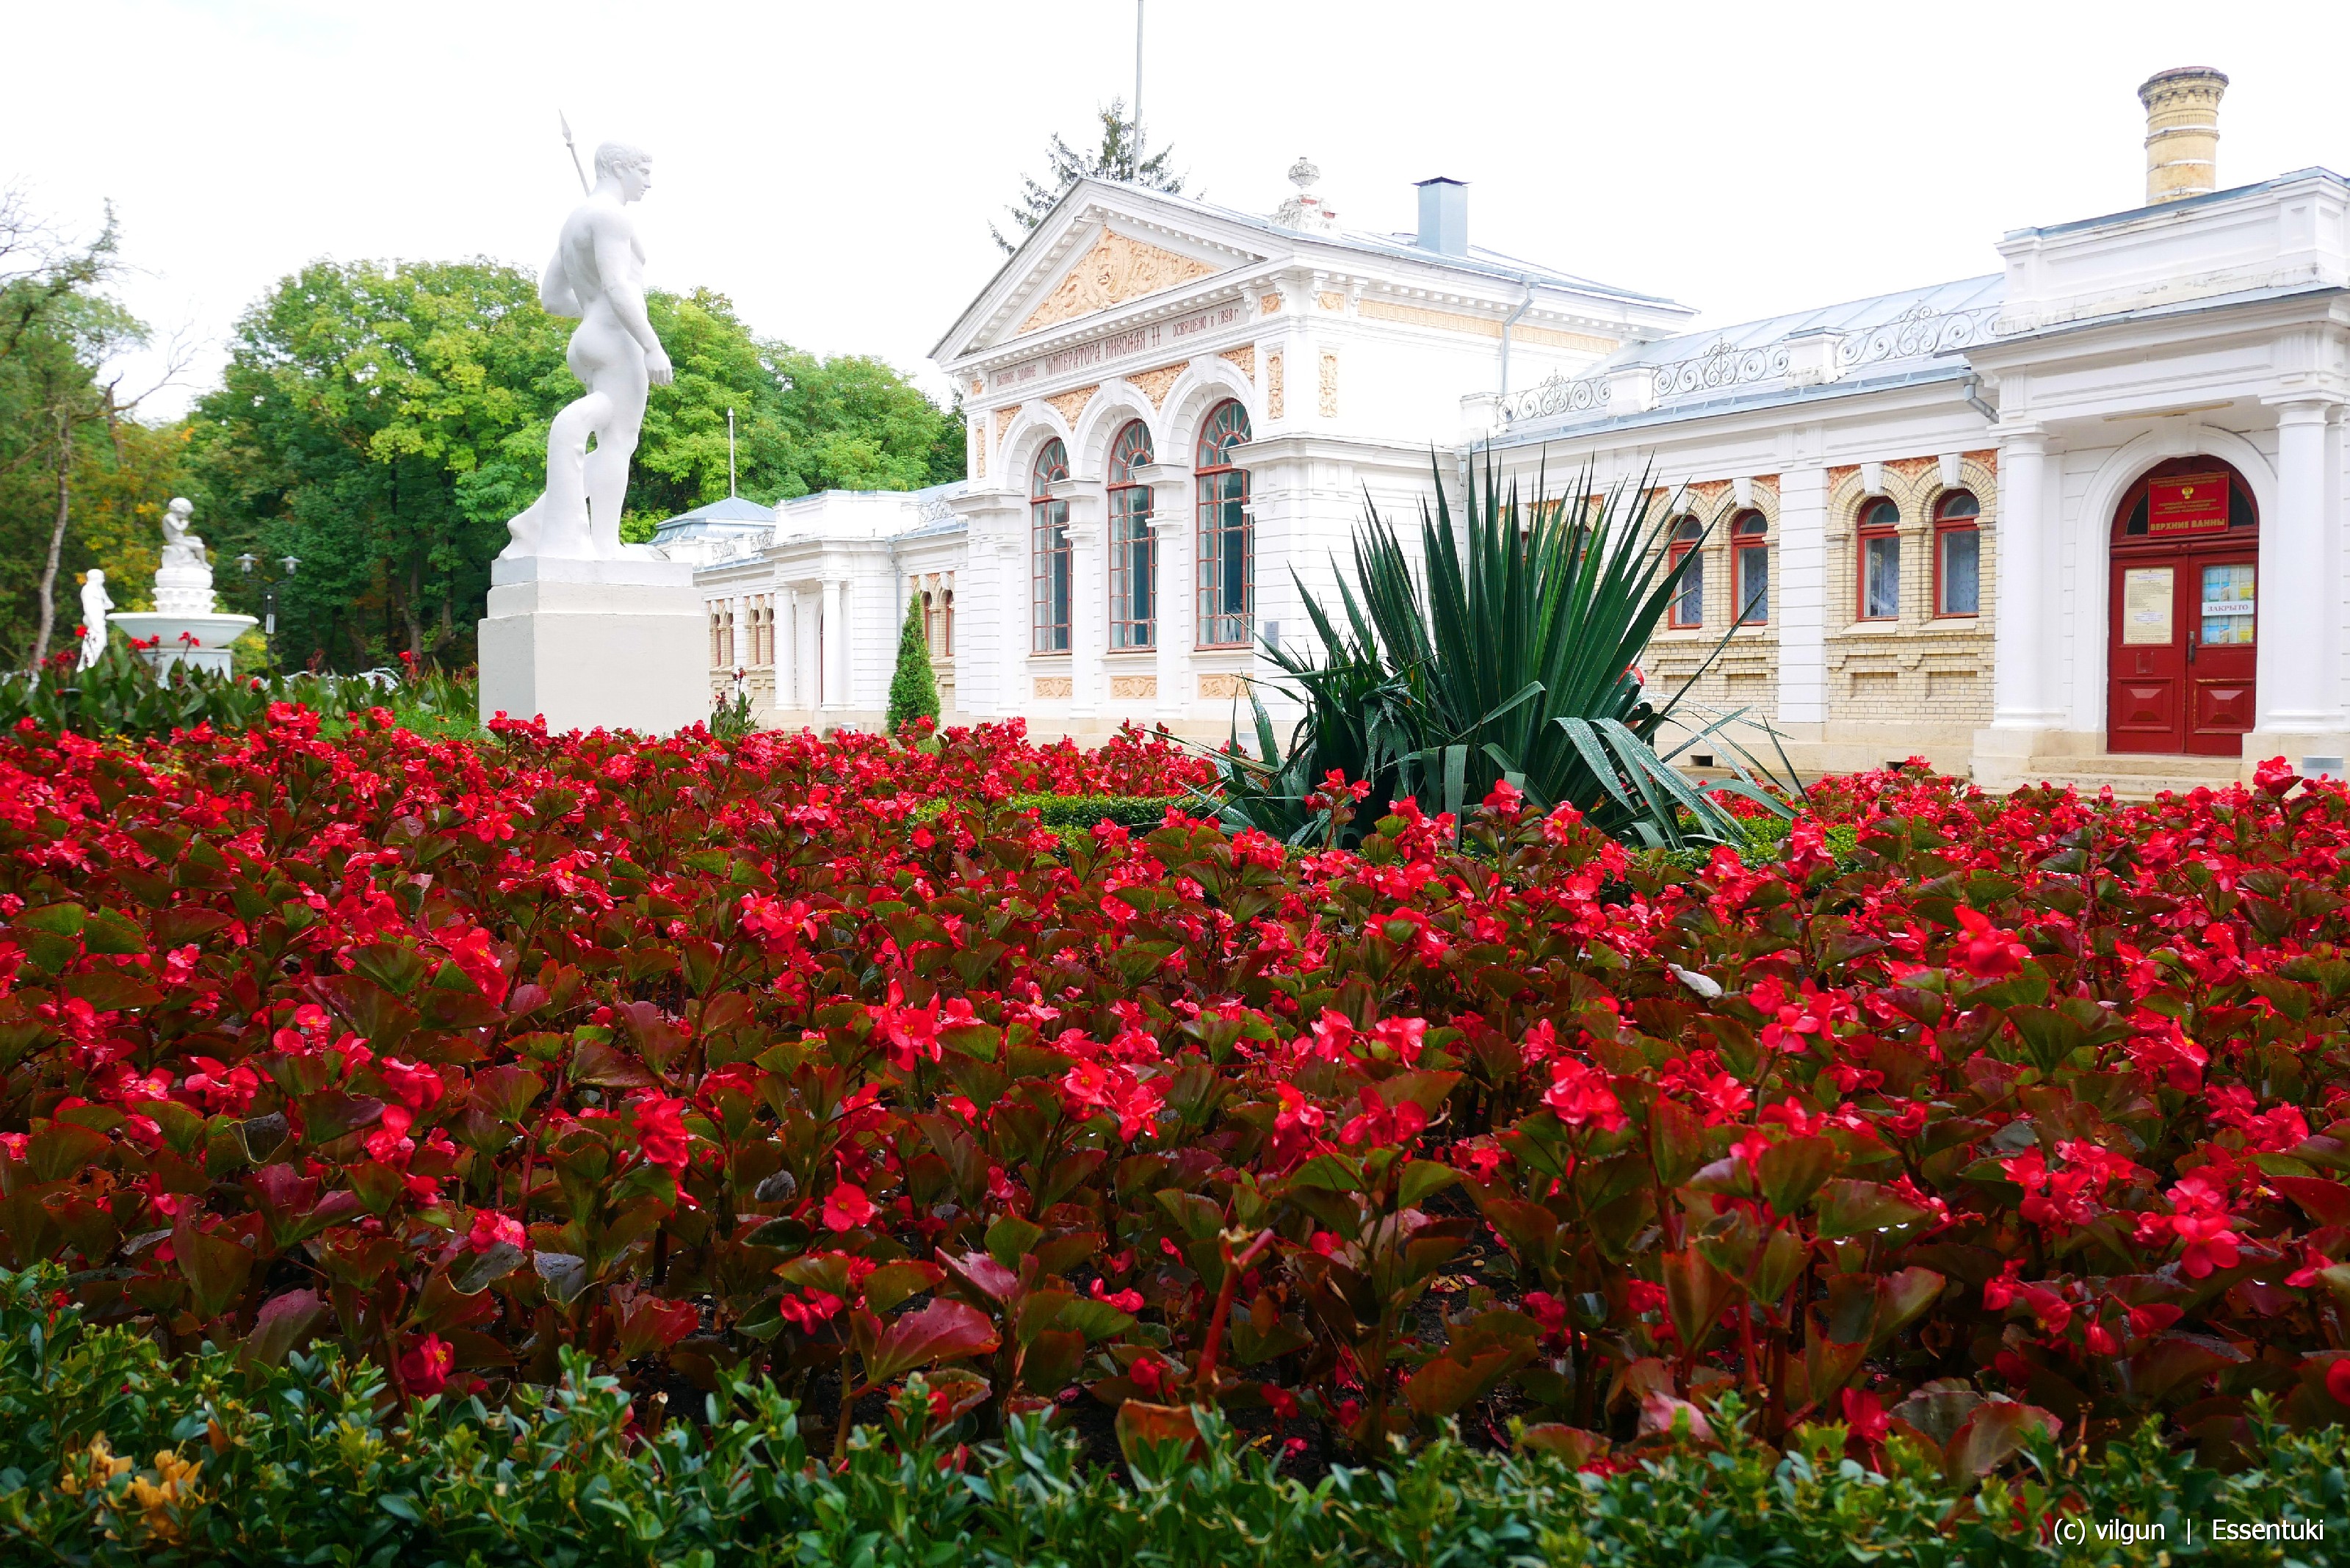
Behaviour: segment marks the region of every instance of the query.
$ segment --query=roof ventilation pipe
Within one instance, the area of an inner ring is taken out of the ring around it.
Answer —
[[[1419,196],[1418,247],[1443,255],[1465,258],[1469,251],[1466,234],[1466,182],[1446,177],[1437,177],[1417,182]]]

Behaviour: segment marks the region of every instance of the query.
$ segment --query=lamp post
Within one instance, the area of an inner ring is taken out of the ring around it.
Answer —
[[[277,558],[277,564],[282,569],[282,576],[270,572],[265,559],[247,551],[235,559],[247,578],[255,576],[256,566],[262,567],[260,579],[263,591],[265,637],[273,668],[279,663],[275,641],[276,623],[276,598],[278,583],[295,576],[299,559],[290,555]]]

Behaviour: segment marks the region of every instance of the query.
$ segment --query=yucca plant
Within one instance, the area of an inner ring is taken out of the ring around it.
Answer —
[[[1284,753],[1255,694],[1256,757],[1244,755],[1237,735],[1222,756],[1224,815],[1295,843],[1337,836],[1317,785],[1331,769],[1371,785],[1356,820],[1375,822],[1391,802],[1409,794],[1430,808],[1458,812],[1507,780],[1541,809],[1570,804],[1608,832],[1647,846],[1743,841],[1735,815],[1683,780],[1671,760],[1704,739],[1740,758],[1719,788],[1788,815],[1783,792],[1801,793],[1782,753],[1779,778],[1732,736],[1739,728],[1771,733],[1744,711],[1700,711],[1686,694],[1727,641],[1727,633],[1690,680],[1659,703],[1645,688],[1637,666],[1697,552],[1670,564],[1667,534],[1673,507],[1657,507],[1647,478],[1595,494],[1587,475],[1563,498],[1523,501],[1513,483],[1504,493],[1488,457],[1482,482],[1471,471],[1464,524],[1457,524],[1439,473],[1433,505],[1422,502],[1419,570],[1396,531],[1369,502],[1354,545],[1355,587],[1339,578],[1339,616],[1298,587],[1321,646],[1318,657],[1300,657],[1266,644],[1283,676],[1274,684],[1306,709]]]

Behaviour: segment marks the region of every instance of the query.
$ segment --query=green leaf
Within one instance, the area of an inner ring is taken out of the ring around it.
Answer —
[[[1424,1199],[1461,1180],[1461,1173],[1450,1166],[1425,1160],[1413,1160],[1406,1164],[1399,1188],[1399,1204],[1405,1208],[1416,1208]]]
[[[1825,1241],[1908,1226],[1927,1217],[1931,1211],[1878,1183],[1851,1179],[1835,1179],[1825,1182],[1817,1196],[1817,1236]]]
[[[1762,1195],[1779,1215],[1792,1216],[1799,1212],[1832,1173],[1837,1159],[1836,1148],[1829,1139],[1815,1137],[1787,1139],[1770,1147],[1757,1160],[1756,1176]]]

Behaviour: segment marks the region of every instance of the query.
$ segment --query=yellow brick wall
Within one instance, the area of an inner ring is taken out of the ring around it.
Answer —
[[[1980,503],[1980,614],[1971,618],[1936,618],[1932,612],[1933,510],[1944,492],[1939,461],[1928,455],[1883,464],[1884,493],[1901,509],[1901,613],[1896,622],[1859,622],[1856,518],[1865,497],[1857,466],[1831,469],[1824,620],[1830,725],[1884,722],[1981,725],[1991,719],[1998,498],[1995,451],[1965,453],[1960,478]],[[1659,509],[1675,502],[1673,517],[1692,516],[1711,528],[1704,552],[1704,627],[1692,630],[1660,629],[1644,655],[1643,669],[1659,701],[1670,694],[1713,652],[1732,616],[1732,549],[1729,520],[1741,510],[1731,484],[1723,481],[1656,497]],[[1766,475],[1752,483],[1752,505],[1766,519],[1772,556],[1770,620],[1762,626],[1741,628],[1683,700],[1719,710],[1744,709],[1755,719],[1775,718],[1783,575],[1777,480]]]
[[[1866,501],[1857,467],[1831,468],[1826,554],[1825,646],[1829,722],[1835,724],[1885,722],[1981,725],[1991,716],[1997,539],[1996,453],[1989,451],[1966,454],[1961,464],[1961,487],[1973,493],[1980,505],[1980,614],[1970,618],[1937,618],[1933,612],[1933,514],[1945,491],[1938,461],[1928,456],[1883,464],[1884,494],[1899,507],[1900,573],[1899,616],[1895,621],[1860,621],[1857,517]]]
[[[1672,518],[1693,517],[1710,529],[1702,553],[1704,625],[1696,630],[1661,628],[1649,645],[1643,664],[1653,697],[1659,701],[1676,692],[1698,666],[1713,654],[1733,616],[1734,570],[1730,520],[1742,510],[1731,483],[1717,482],[1657,496],[1659,508],[1672,504]],[[1780,576],[1778,497],[1775,477],[1753,480],[1751,508],[1761,513],[1769,525],[1764,539],[1771,552],[1770,620],[1740,628],[1681,701],[1725,711],[1743,709],[1752,720],[1771,720],[1776,708]]]

